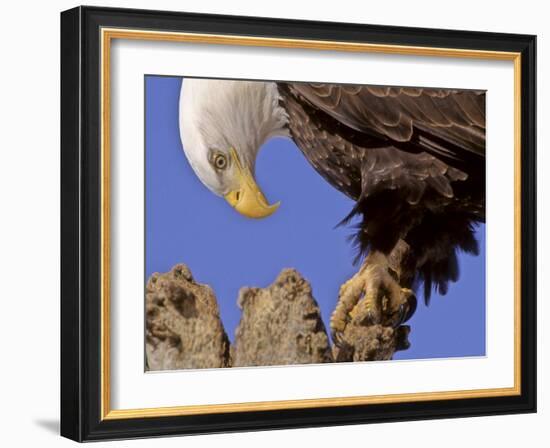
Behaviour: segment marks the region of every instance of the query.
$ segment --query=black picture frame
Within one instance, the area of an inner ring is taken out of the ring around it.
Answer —
[[[61,435],[77,441],[150,437],[156,436],[305,427],[536,412],[536,61],[536,36],[525,35],[290,20],[90,7],[78,7],[61,13],[61,343]],[[424,47],[453,48],[521,53],[521,281],[521,394],[512,396],[277,410],[101,420],[101,265],[100,242],[101,233],[100,150],[100,31],[102,27],[295,39],[354,42]]]

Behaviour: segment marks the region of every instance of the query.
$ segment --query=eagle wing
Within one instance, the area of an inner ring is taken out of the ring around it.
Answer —
[[[324,84],[306,84],[294,83],[293,90],[312,104],[347,126],[365,134],[387,139],[398,149],[415,152],[424,151],[459,165],[482,161],[485,154],[485,91],[397,87],[385,87],[358,85]]]
[[[336,187],[355,199],[364,198],[385,190],[399,190],[410,204],[418,203],[430,187],[446,198],[454,197],[453,181],[475,180],[475,190],[484,183],[485,131],[485,95],[482,91],[327,84],[292,83],[279,86],[286,98],[286,107],[289,112],[293,137],[315,168]],[[479,216],[484,211],[471,210]]]

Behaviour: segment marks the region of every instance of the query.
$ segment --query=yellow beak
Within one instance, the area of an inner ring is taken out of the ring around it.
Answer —
[[[248,167],[244,167],[241,163],[235,149],[231,147],[230,152],[232,160],[236,167],[238,179],[239,187],[225,195],[227,202],[237,211],[243,215],[250,218],[263,218],[271,215],[276,211],[280,204],[279,202],[273,205],[269,205],[264,195],[258,186]]]

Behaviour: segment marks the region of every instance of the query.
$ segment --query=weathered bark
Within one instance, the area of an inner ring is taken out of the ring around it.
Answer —
[[[265,288],[241,288],[238,299],[238,304],[242,311],[241,319],[235,333],[235,342],[231,347],[220,319],[218,305],[211,287],[195,282],[189,269],[184,264],[179,264],[166,274],[153,274],[147,283],[146,296],[146,353],[148,370],[163,370],[244,366],[263,366],[391,359],[396,351],[408,348],[409,327],[404,325],[395,328],[387,322],[392,321],[392,316],[383,316],[383,324],[370,325],[355,314],[344,331],[345,344],[331,347],[327,333],[309,283],[294,269],[284,269],[272,284]],[[389,257],[390,267],[402,287],[410,287],[412,277],[407,266],[409,254],[408,246],[401,241]]]
[[[146,289],[146,357],[148,370],[167,370],[228,367],[229,363],[229,341],[220,319],[218,305],[214,293],[210,287],[195,282],[189,269],[184,264],[177,264],[170,272],[163,274],[153,274],[148,281]]]
[[[365,361],[388,360],[392,359],[395,352],[399,350],[404,350],[409,347],[408,336],[410,330],[409,326],[403,325],[395,328],[378,324],[372,325],[360,325],[353,321],[346,328],[344,332],[345,342],[339,345],[334,345],[333,350],[335,362],[354,362]]]
[[[273,284],[266,288],[242,288],[239,294],[238,304],[242,310],[242,317],[236,332],[235,343],[232,349],[232,366],[258,366],[321,363],[333,361],[326,329],[321,319],[319,307],[313,297],[310,285],[296,270],[285,269],[279,275]]]

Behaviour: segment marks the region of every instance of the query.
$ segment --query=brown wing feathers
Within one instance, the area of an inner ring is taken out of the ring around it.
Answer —
[[[412,139],[415,128],[435,131],[441,138],[456,142],[462,149],[480,154],[484,154],[485,104],[485,93],[480,91],[387,87],[351,86],[328,84],[292,84],[293,90],[314,105],[348,126],[361,132],[386,137],[397,142],[408,142]]]

